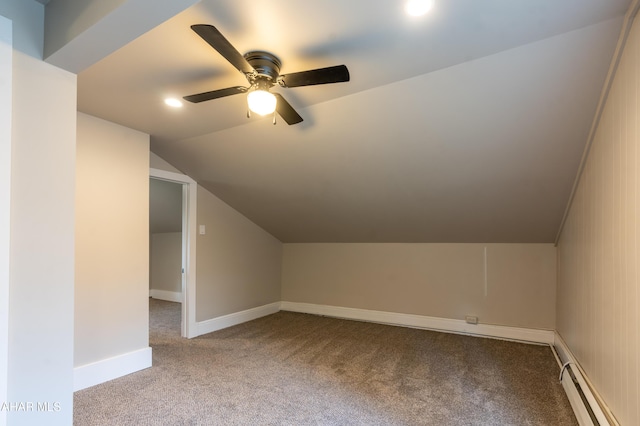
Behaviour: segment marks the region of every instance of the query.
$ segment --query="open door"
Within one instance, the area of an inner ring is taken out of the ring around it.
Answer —
[[[194,180],[185,175],[156,169],[150,169],[150,178],[156,180],[179,185],[182,193],[181,202],[182,213],[181,218],[181,266],[179,273],[181,273],[181,288],[180,301],[182,306],[181,323],[181,337],[191,338],[196,336],[195,311],[196,255],[196,207],[197,185]],[[171,291],[167,295],[171,298]]]

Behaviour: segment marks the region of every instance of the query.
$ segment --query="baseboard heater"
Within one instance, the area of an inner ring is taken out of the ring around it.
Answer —
[[[566,393],[578,421],[581,426],[619,426],[619,424],[612,415],[607,416],[602,406],[599,402],[580,369],[564,344],[561,344],[559,348],[552,346],[552,349],[561,368],[559,379]],[[558,348],[561,355],[556,352]]]
[[[568,395],[572,406],[580,424],[600,426],[609,425],[609,423],[603,423],[599,421],[585,393],[582,386],[571,365],[571,362],[565,362],[562,366],[559,378],[565,390]],[[578,398],[569,396],[573,393],[573,389],[577,392]],[[577,407],[575,406],[579,399],[582,404]],[[586,410],[586,414],[581,412],[583,408]],[[585,422],[588,418],[589,422]],[[579,370],[577,375],[580,375]]]

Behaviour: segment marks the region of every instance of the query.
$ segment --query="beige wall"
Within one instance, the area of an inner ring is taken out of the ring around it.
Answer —
[[[453,319],[464,319],[465,315],[478,316],[481,323],[552,330],[555,326],[555,248],[550,244],[362,244],[336,243],[332,244],[285,244],[283,260],[282,299],[287,301],[395,312]],[[487,279],[485,288],[485,246],[487,250]]]
[[[196,308],[196,321],[202,321],[280,301],[280,292],[282,257],[282,243],[205,189],[198,187],[197,200],[197,225],[205,225],[206,235],[197,235]],[[150,158],[151,167],[167,171],[180,173],[176,168],[152,152]]]
[[[156,154],[150,151],[149,154],[150,168],[153,168],[166,171],[183,174],[182,172]]]
[[[77,155],[75,323],[75,365],[80,366],[148,347],[148,311],[149,237],[148,232],[149,136],[145,134],[87,115],[78,113]]]
[[[558,244],[558,331],[622,425],[640,425],[640,413],[638,409],[640,374],[640,296],[638,277],[640,272],[640,179],[640,108],[640,23],[635,22],[629,37],[566,222]]]
[[[10,143],[10,205],[0,207],[5,215],[10,207],[10,237],[8,261],[9,278],[8,345],[0,344],[0,350],[7,352],[7,362],[6,381],[0,380],[6,391],[2,401],[59,402],[59,411],[50,412],[4,411],[0,414],[0,424],[6,419],[9,425],[67,425],[72,423],[73,381],[73,307],[75,154],[76,116],[76,76],[45,63],[40,58],[37,39],[42,34],[43,6],[33,1],[17,0],[2,0],[0,4],[0,14],[12,21],[14,44],[11,54],[11,78],[0,80],[0,86],[10,86],[10,141],[3,140],[1,144]],[[1,111],[7,106],[3,97]]]
[[[150,250],[150,284],[149,288],[153,290],[159,290],[182,293],[182,232],[168,232],[166,233],[155,233],[151,235]]]
[[[198,235],[197,246],[197,259],[196,320],[201,321],[280,301],[280,289],[282,254],[282,243],[206,190],[198,187],[197,223],[206,227],[206,235]]]

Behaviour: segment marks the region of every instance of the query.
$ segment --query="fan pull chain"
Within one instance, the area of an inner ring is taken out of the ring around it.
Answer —
[[[276,113],[274,110],[273,117],[273,125],[276,125]]]
[[[251,113],[250,109],[247,109],[247,118],[251,118]]]

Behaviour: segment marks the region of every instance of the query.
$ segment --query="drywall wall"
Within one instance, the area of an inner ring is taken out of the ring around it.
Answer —
[[[148,347],[149,220],[148,216],[149,202],[149,136],[145,134],[78,112],[76,215],[75,345],[75,367],[81,366]]]
[[[150,238],[149,242],[150,260],[149,264],[150,268],[149,295],[154,298],[172,301],[182,301],[182,279],[183,255],[182,251],[183,201],[183,184],[151,178],[149,182],[149,226]]]
[[[182,292],[182,232],[170,232],[168,233],[157,233],[151,234],[150,265],[150,290],[158,290],[178,293]]]
[[[555,248],[550,244],[449,244],[323,243],[319,244],[285,244],[283,258],[282,301],[366,309],[453,319],[464,319],[465,315],[479,316],[480,323],[539,329],[555,329],[555,277],[556,269]],[[487,255],[485,280],[485,246]]]
[[[44,6],[33,1],[9,0],[0,2],[0,14],[13,21],[14,48],[12,53],[11,160],[10,241],[9,326],[7,389],[6,403],[33,403],[33,410],[10,409],[6,414],[7,425],[68,425],[72,423],[73,386],[73,308],[75,155],[76,123],[76,76],[42,62],[37,40],[42,34]]]
[[[156,154],[150,151],[149,154],[150,168],[152,168],[171,172],[183,174],[182,172]]]
[[[640,149],[638,145],[640,138],[640,22],[635,22],[631,30],[565,224],[559,239],[558,250],[558,331],[621,425],[640,425],[640,387],[640,295],[638,277],[640,270],[640,253],[638,249],[640,241]]]
[[[198,186],[197,201],[197,225],[205,225],[205,235],[197,235],[196,305],[196,320],[199,322],[281,301],[281,291],[282,243],[205,189]],[[181,172],[156,154],[150,153],[150,167],[177,173]]]
[[[43,51],[44,23],[44,6],[34,0],[4,0],[0,2],[0,15],[5,17],[13,21],[13,49],[35,58],[41,59]]]
[[[158,179],[151,178],[149,182],[149,229],[151,234],[158,233],[181,232],[183,224],[182,212],[183,210],[183,185],[179,183],[166,181]]]
[[[280,288],[282,259],[282,243],[203,188],[198,187],[197,221],[199,226],[205,226],[206,235],[198,235],[197,246],[197,287],[196,320],[202,321],[276,302],[281,300]]]
[[[46,30],[47,56],[73,40],[73,39],[99,22],[106,16],[123,5],[128,0],[112,0],[108,1],[92,0],[55,0],[49,7],[46,18],[48,26]]]
[[[7,401],[8,346],[9,338],[9,290],[10,228],[11,224],[10,219],[11,163],[12,93],[12,44],[12,21],[0,15],[0,401]],[[6,422],[6,412],[0,412],[0,426],[4,426]]]
[[[58,0],[47,3],[44,54],[47,62],[77,74],[158,25],[201,0],[178,0],[166,1],[144,0]]]

